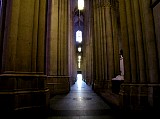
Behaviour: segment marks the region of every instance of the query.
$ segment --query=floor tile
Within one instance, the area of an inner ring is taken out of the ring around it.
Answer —
[[[78,80],[71,88],[71,89],[70,93],[67,94],[57,95],[50,99],[50,107],[51,111],[50,116],[46,119],[113,119],[113,115],[112,115],[110,106],[100,97],[92,90],[92,87],[87,85],[83,80]]]

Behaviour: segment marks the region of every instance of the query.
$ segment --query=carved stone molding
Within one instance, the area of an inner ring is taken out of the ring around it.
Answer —
[[[153,109],[160,110],[160,105],[159,101],[160,97],[159,95],[160,91],[160,84],[122,84],[121,87],[120,94],[119,92],[120,98],[120,102],[121,108],[125,109],[142,110],[148,110]]]

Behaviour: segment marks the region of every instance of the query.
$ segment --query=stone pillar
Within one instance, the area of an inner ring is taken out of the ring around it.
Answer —
[[[142,0],[120,0],[120,4],[121,28],[123,47],[124,51],[128,50],[129,47],[130,54],[129,52],[127,56],[124,53],[124,58],[129,57],[128,59],[131,66],[130,71],[129,71],[125,70],[124,75],[128,75],[124,77],[124,84],[121,85],[120,98],[120,102],[121,106],[125,109],[136,110],[152,110],[150,109],[160,110],[159,95],[158,96],[159,91],[158,72],[158,61],[156,49],[155,33],[153,25],[153,18],[152,11],[150,7],[151,3],[149,0],[148,1]],[[128,42],[127,47],[125,47],[124,42],[124,41]],[[131,72],[130,77],[130,81],[128,77],[130,72]],[[126,61],[124,59],[124,65],[126,65]],[[135,56],[135,52],[136,50],[136,54]]]
[[[118,56],[118,41],[116,36],[116,34],[113,40],[113,33],[111,33],[117,29],[115,27],[113,31],[113,28],[115,24],[116,26],[116,21],[113,20],[117,18],[112,18],[111,5],[110,1],[106,0],[102,1],[98,0],[97,1],[93,1],[93,8],[94,26],[93,30],[94,38],[94,43],[93,41],[94,46],[93,50],[95,57],[94,55],[95,61],[95,66],[94,71],[95,69],[95,75],[96,79],[94,84],[98,87],[96,88],[102,91],[106,88],[111,88],[111,81],[112,79],[115,75],[115,65],[114,63],[116,59],[114,59],[114,55],[116,55],[116,53],[118,58]],[[117,42],[117,46],[115,46],[114,48],[114,43],[116,44]],[[114,39],[117,40],[117,41],[113,41]],[[114,49],[115,48],[116,51],[117,49],[117,53]],[[118,61],[118,59],[117,58],[117,63]],[[113,53],[115,52],[115,54]]]
[[[4,1],[1,0],[0,11],[0,74],[2,70],[2,59],[3,47],[3,43],[4,33],[5,29],[3,28],[5,28],[5,24],[6,20],[5,21],[6,14],[5,10],[6,12],[6,5],[7,1],[2,0]]]
[[[107,70],[108,74],[107,79],[109,82],[109,86],[110,84],[109,88],[112,88],[110,87],[111,85],[111,81],[114,76],[115,76],[114,73],[114,54],[112,53],[114,53],[113,49],[114,50],[113,40],[112,27],[112,20],[111,15],[112,17],[111,12],[111,4],[109,0],[105,0],[105,20],[106,36],[105,38],[106,42],[106,47],[107,55],[106,53],[107,59]]]
[[[67,0],[52,0],[51,19],[50,38],[49,43],[50,41],[50,47],[49,52],[50,50],[49,57],[49,63],[50,65],[47,83],[52,93],[52,94],[59,93],[65,93],[69,91],[70,89],[69,78],[70,80],[69,71],[69,65],[68,61],[69,53],[68,46],[69,42],[68,35],[68,13],[68,7],[69,1]]]
[[[102,45],[103,49],[103,55],[102,53],[103,57],[103,61],[104,61],[103,65],[104,75],[103,82],[104,90],[108,88],[108,80],[107,82],[108,78],[108,74],[107,70],[108,72],[107,63],[108,59],[107,58],[107,46],[106,35],[107,37],[106,33],[107,35],[106,28],[106,24],[105,26],[106,22],[105,19],[106,21],[105,16],[105,9],[106,5],[105,4],[105,0],[102,0],[101,4],[102,6],[101,5],[102,9],[101,7],[102,17],[102,41],[103,47]]]
[[[83,78],[86,79],[86,83],[89,85],[93,84],[92,83],[92,79],[93,81],[92,77],[93,73],[92,72],[92,58],[93,60],[92,53],[92,40],[91,31],[92,27],[91,29],[92,25],[92,15],[91,17],[92,13],[91,11],[92,9],[92,5],[90,0],[86,0],[85,3],[85,12],[84,16],[85,14],[84,19],[84,32],[85,36],[84,34],[83,49],[83,56],[85,56],[86,60],[86,62],[83,61],[84,64],[85,62],[86,66],[84,71],[83,69],[84,73],[85,71],[86,77]]]
[[[158,54],[159,63],[160,61],[160,33],[159,35],[160,31],[160,22],[159,24],[160,18],[159,14],[160,8],[160,2],[157,0],[152,0],[152,7],[153,11],[154,21],[155,25],[154,23],[155,27],[156,39],[157,44],[156,42]],[[160,62],[159,64],[159,71],[160,69]]]
[[[118,9],[119,11],[118,6],[118,1],[114,0],[112,0],[111,5],[111,12],[112,26],[113,41],[113,47],[114,51],[113,49],[114,55],[114,70],[115,68],[114,76],[116,76],[120,74],[120,65],[119,61],[120,63],[120,59],[119,52],[120,54],[119,44],[120,40],[119,42],[118,30],[119,32],[118,23],[118,19],[119,13]]]
[[[69,9],[68,12],[69,21],[68,25],[69,23],[68,28],[68,47],[69,47],[68,51],[69,49],[68,54],[69,52],[68,57],[69,60],[68,61],[69,65],[68,63],[69,67],[69,75],[71,76],[70,79],[70,85],[73,85],[75,83],[77,76],[77,62],[76,58],[77,58],[75,54],[76,54],[75,41],[74,36],[73,38],[74,30],[73,32],[74,28],[73,30],[74,23],[73,20],[74,22],[73,15],[74,15],[73,12],[74,10],[73,5],[74,5],[73,1],[69,0],[68,9]]]
[[[101,71],[101,63],[100,58],[101,58],[100,43],[100,29],[99,22],[101,22],[99,16],[100,13],[99,12],[100,7],[99,0],[94,1],[96,2],[96,29],[97,35],[96,33],[97,36],[95,40],[96,40],[97,48],[96,47],[97,51],[97,69],[96,67],[97,73],[97,77],[95,78],[97,78],[96,80],[97,82],[96,81],[97,89],[98,90],[100,91],[101,85],[100,85]]]
[[[131,56],[130,51],[130,44],[129,39],[130,37],[133,41],[133,34],[132,36],[131,31],[133,31],[132,26],[131,25],[129,29],[128,30],[128,26],[133,24],[128,20],[132,19],[129,17],[131,17],[129,13],[131,13],[131,9],[130,11],[127,11],[127,10],[132,8],[129,8],[130,2],[129,4],[125,3],[128,1],[126,0],[119,0],[119,4],[120,18],[121,35],[122,47],[123,53],[124,69],[124,83],[121,85],[119,94],[120,96],[120,107],[125,109],[130,107],[130,83],[132,82],[131,71],[132,67],[131,69],[130,54]],[[135,44],[131,44],[132,47]]]
[[[36,15],[35,13],[33,20],[34,18],[33,23],[33,39],[36,39],[32,41],[32,47],[33,51],[32,49],[31,59],[32,57],[31,64],[32,64],[31,67],[31,71],[36,72],[37,67],[36,63],[37,61],[37,57],[36,59],[37,55],[37,50],[34,50],[34,48],[37,48],[37,44],[38,34],[37,36],[38,32],[38,29],[37,31],[38,27],[38,23],[39,13],[38,15],[39,11],[39,1],[35,1],[35,8],[34,8]],[[43,36],[42,38],[44,38]]]
[[[42,110],[44,111],[48,105],[48,89],[46,86],[46,78],[44,70],[45,40],[45,19],[46,3],[42,0],[38,1],[34,0],[14,0],[12,1],[7,1],[7,5],[6,20],[5,28],[6,28],[3,41],[4,41],[3,45],[2,68],[2,73],[0,76],[0,101],[2,104],[1,110],[9,112],[20,111],[25,111],[26,109],[30,111]]]
[[[142,18],[141,20],[143,29],[142,28],[143,32],[143,36],[145,48],[145,51],[147,67],[148,71],[147,69],[148,78],[147,78],[149,83],[156,83],[160,82],[158,80],[158,61],[156,48],[155,33],[154,29],[153,14],[152,10],[150,6],[151,6],[151,4],[150,0],[146,1],[146,2],[143,0],[138,2],[140,3],[141,14]]]
[[[46,66],[45,60],[46,62],[45,58],[45,54],[46,46],[45,47],[46,42],[45,37],[46,39],[46,32],[45,34],[46,28],[46,6],[47,2],[43,0],[39,0],[39,11],[38,16],[39,14],[38,19],[39,19],[38,24],[38,30],[37,34],[38,32],[38,36],[37,51],[37,68],[36,66],[37,72],[46,72],[45,69],[45,64]],[[35,2],[37,2],[36,0]]]
[[[47,31],[46,36],[46,72],[45,70],[47,76],[48,74],[49,76],[50,70],[50,45],[51,47],[50,42],[51,37],[50,39],[51,36],[50,33],[51,35],[51,17],[52,11],[51,13],[52,9],[52,0],[50,0],[49,2],[48,0],[47,7],[47,19],[46,24],[47,22],[46,26],[47,24],[46,29],[46,33]]]
[[[150,6],[151,6],[151,2],[150,0],[146,1],[142,0],[143,1],[139,1],[141,13],[141,19],[143,35],[144,44],[145,52],[146,69],[147,77],[148,86],[145,86],[148,88],[144,90],[142,90],[146,87],[143,87],[141,88],[141,92],[144,92],[148,94],[145,98],[147,99],[146,103],[152,108],[158,110],[160,110],[160,104],[158,100],[160,98],[158,94],[160,93],[159,90],[159,81],[158,64],[158,56],[156,46],[155,33],[153,17],[153,12]]]
[[[98,91],[99,92],[103,91],[105,87],[105,83],[107,87],[107,80],[108,76],[107,69],[107,60],[108,62],[107,56],[106,45],[106,40],[108,36],[106,36],[106,31],[105,18],[105,14],[104,1],[96,0],[98,1],[93,1],[93,12],[94,26],[93,35],[94,33],[93,42],[93,53],[94,60],[93,62],[95,63],[94,67],[93,67],[95,71],[95,75],[96,79],[94,81],[94,90]]]
[[[94,89],[98,87],[97,86],[99,76],[98,69],[99,71],[98,58],[98,49],[97,51],[98,47],[98,40],[97,42],[98,36],[98,32],[97,31],[98,27],[97,23],[98,25],[97,17],[96,17],[98,13],[96,12],[98,11],[97,0],[94,0],[93,3],[93,26],[94,24],[93,29],[93,35],[94,33],[93,40],[93,51],[94,55],[93,53],[94,61],[93,59],[94,64],[93,69],[94,69],[93,73],[94,71],[94,82],[93,87]]]
[[[93,33],[95,34],[94,41],[94,43],[93,41],[95,47],[93,50],[95,49],[94,53],[98,55],[96,56],[95,57],[95,61],[96,65],[94,69],[95,71],[96,69],[96,78],[98,78],[97,86],[99,86],[103,89],[105,84],[105,82],[107,87],[109,81],[111,84],[111,79],[113,78],[115,74],[114,69],[115,68],[114,63],[114,50],[113,52],[114,47],[112,35],[112,22],[111,7],[110,9],[111,4],[110,1],[102,1],[96,0],[98,1],[93,1],[93,5],[94,25],[94,29]],[[97,48],[97,52],[96,50]]]
[[[130,57],[129,55],[130,59],[130,66],[131,76],[130,78],[132,79],[130,79],[132,83],[136,83],[137,73],[136,69],[137,71],[136,65],[137,67],[136,58],[136,53],[135,44],[134,29],[133,24],[134,26],[133,22],[134,24],[133,19],[135,19],[131,16],[133,16],[132,13],[133,15],[132,6],[132,0],[125,0],[126,12],[126,18],[127,22],[126,23],[128,28],[127,29],[128,33],[129,53]]]
[[[52,0],[51,12],[50,16],[51,14],[50,27],[50,33],[49,35],[51,36],[47,36],[50,38],[49,42],[50,46],[49,49],[50,47],[49,52],[49,65],[50,63],[49,68],[48,75],[57,75],[57,54],[58,50],[57,52],[58,42],[57,44],[58,40],[56,39],[58,39],[57,35],[58,31],[58,0]]]
[[[126,83],[130,83],[131,81],[131,75],[130,71],[131,73],[130,60],[130,54],[129,45],[128,36],[127,23],[126,25],[127,21],[126,17],[126,11],[125,0],[119,0],[119,5],[120,17],[121,31],[122,47],[123,52],[124,56],[123,55],[124,63],[124,80],[125,78],[124,82]]]
[[[103,19],[104,21],[103,16],[104,15],[103,12],[104,14],[103,9],[103,4],[102,0],[99,0],[99,6],[100,4],[99,11],[99,16],[96,17],[99,17],[100,20],[99,25],[100,37],[99,42],[100,40],[100,58],[101,66],[100,75],[101,75],[100,79],[101,85],[100,83],[101,87],[104,87],[104,79],[105,81],[104,72],[105,74],[104,69],[105,65],[104,64],[104,56],[105,58],[104,49],[104,39],[103,35],[104,37],[103,32],[103,27],[104,23]]]
[[[137,57],[138,62],[137,65],[137,73],[139,74],[137,74],[139,78],[139,81],[138,82],[142,83],[146,83],[147,79],[146,81],[147,77],[146,79],[146,73],[145,68],[146,70],[145,61],[145,56],[143,42],[143,36],[142,31],[141,20],[140,13],[139,2],[138,0],[134,0],[133,3],[133,10],[135,21],[135,37],[136,41]]]

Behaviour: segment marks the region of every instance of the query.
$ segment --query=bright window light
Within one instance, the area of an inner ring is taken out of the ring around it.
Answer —
[[[78,66],[78,68],[80,68],[80,64],[81,65],[79,61]]]
[[[81,52],[81,47],[78,47],[78,52]]]
[[[81,56],[79,54],[78,59],[79,60],[81,60]]]
[[[84,0],[78,0],[78,8],[79,10],[83,10],[84,8]]]
[[[82,74],[77,74],[77,78],[78,90],[81,90],[82,84]]]
[[[80,43],[82,42],[82,32],[78,30],[76,33],[76,41]]]

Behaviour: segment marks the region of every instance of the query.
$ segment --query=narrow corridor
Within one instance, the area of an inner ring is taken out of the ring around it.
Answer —
[[[50,105],[51,111],[48,118],[46,119],[113,119],[113,113],[111,113],[111,109],[109,105],[102,100],[97,94],[93,92],[91,87],[86,84],[80,77],[76,82],[71,88],[71,92],[65,95],[58,95],[53,97],[50,101]]]

